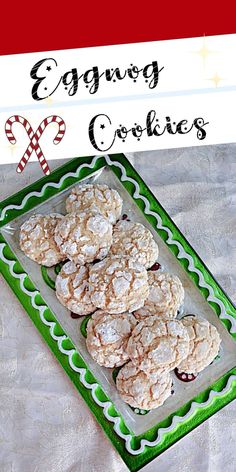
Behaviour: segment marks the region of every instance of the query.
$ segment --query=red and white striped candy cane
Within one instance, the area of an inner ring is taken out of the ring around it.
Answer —
[[[44,173],[47,175],[50,173],[49,167],[38,142],[43,133],[45,129],[50,123],[54,122],[58,123],[59,129],[53,141],[54,145],[59,144],[65,133],[65,124],[61,117],[55,115],[51,115],[43,120],[40,124],[38,128],[31,138],[30,136],[31,141],[28,146],[17,168],[17,172],[22,172],[31,155],[34,149]]]
[[[22,124],[26,130],[29,137],[30,137],[30,139],[33,134],[33,130],[27,119],[19,115],[13,115],[6,121],[5,126],[5,132],[8,139],[11,144],[15,144],[16,142],[15,136],[14,135],[12,131],[12,127],[13,123],[17,122]]]
[[[58,123],[59,129],[53,141],[55,145],[59,143],[62,139],[65,133],[65,129],[66,129],[64,120],[60,116],[52,115],[44,119],[40,124],[35,133],[27,120],[19,115],[16,115],[9,118],[6,123],[5,127],[5,131],[8,139],[12,144],[16,144],[16,140],[13,134],[12,130],[12,126],[14,122],[18,122],[23,125],[30,139],[30,142],[26,150],[19,163],[17,168],[17,172],[22,172],[24,169],[33,151],[35,151],[43,171],[46,175],[50,174],[50,170],[48,164],[40,146],[38,142],[43,133],[45,129],[49,124],[53,122]]]

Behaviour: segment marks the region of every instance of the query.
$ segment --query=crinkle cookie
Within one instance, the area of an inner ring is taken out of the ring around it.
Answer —
[[[19,241],[21,250],[31,259],[39,264],[41,264],[50,267],[62,261],[66,258],[59,250],[54,240],[55,226],[62,220],[63,216],[57,213],[53,213],[49,215],[34,214],[28,220],[23,223],[20,229]]]
[[[143,265],[147,268],[151,267],[156,261],[159,253],[158,246],[156,242],[155,242],[151,233],[144,225],[126,220],[122,220],[117,223],[114,228],[113,233],[113,242],[111,248],[111,253],[119,255],[123,255],[131,257]]]
[[[89,209],[100,213],[104,216],[109,220],[111,224],[115,224],[121,214],[122,210],[122,199],[117,191],[113,189],[110,189],[107,185],[103,184],[87,184],[83,185],[79,185],[71,190],[71,194],[69,196],[66,201],[66,208],[67,212],[76,211],[81,211]]]
[[[113,314],[121,313],[127,311],[131,312],[141,307],[144,303],[149,293],[148,280],[147,272],[145,268],[133,259],[125,257],[114,256],[106,258],[106,259],[90,267],[89,288],[92,302],[95,306]]]
[[[94,306],[91,301],[88,287],[88,283],[89,269],[85,266],[81,266],[77,267],[72,261],[70,261],[64,264],[60,272],[57,276],[55,285],[56,291],[56,295],[61,304],[73,312],[78,314],[82,316],[94,312],[96,308]]]
[[[199,319],[194,316],[187,316],[181,319],[183,326],[187,329],[190,340],[190,348],[189,353],[185,359],[179,364],[178,369],[181,372],[183,372],[195,374],[201,371],[211,363],[217,355],[219,350],[221,340],[218,332],[216,328],[205,319]]]
[[[83,265],[92,262],[96,259],[103,259],[107,254],[110,248],[112,241],[112,225],[103,215],[89,211],[85,211],[80,213],[74,212],[65,215],[58,224],[55,230],[55,239],[56,243],[60,249],[61,253],[76,264]]]
[[[149,410],[154,409],[162,405],[171,394],[172,386],[172,381],[169,373],[166,373],[152,380],[150,378],[145,372],[141,370],[131,362],[129,362],[119,370],[116,380],[116,385],[119,393],[124,402],[135,408],[139,408]]]
[[[127,345],[127,352],[132,362],[138,367],[146,372],[152,372],[158,370],[159,373],[172,370],[180,364],[182,360],[187,357],[189,350],[189,338],[187,329],[184,326],[180,320],[167,320],[154,316],[149,316],[135,327]]]
[[[93,314],[88,323],[87,328],[87,335],[86,342],[88,350],[93,359],[100,365],[110,368],[121,366],[129,359],[126,351],[127,343],[133,329],[137,323],[137,321],[133,315],[129,313],[126,313],[114,315],[109,314],[100,310],[99,310]]]
[[[184,300],[184,290],[181,282],[177,276],[162,272],[158,271],[148,271],[148,279],[150,291],[147,299],[145,302],[144,307],[137,311],[135,315],[139,320],[143,319],[151,315],[160,315],[162,318],[171,319],[175,318],[177,315],[177,311],[183,302]]]

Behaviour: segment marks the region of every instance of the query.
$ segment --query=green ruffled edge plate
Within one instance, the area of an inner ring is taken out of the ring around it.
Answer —
[[[231,401],[236,398],[236,367],[227,372],[211,386],[152,428],[143,434],[136,436],[129,430],[120,414],[100,386],[71,341],[58,322],[55,314],[51,311],[10,248],[0,230],[0,271],[18,298],[46,342],[84,399],[108,437],[131,471],[137,471]],[[146,218],[166,244],[193,281],[232,337],[236,340],[236,309],[200,258],[174,223],[127,159],[122,153],[113,155],[89,157],[80,157],[73,159],[50,174],[18,192],[0,203],[0,228],[16,218],[72,185],[106,166],[112,170],[143,213]]]

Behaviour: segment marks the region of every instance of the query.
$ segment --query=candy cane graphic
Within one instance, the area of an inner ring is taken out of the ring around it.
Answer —
[[[19,115],[14,115],[9,118],[6,122],[5,127],[5,132],[8,139],[11,144],[15,144],[16,140],[12,130],[13,123],[17,122],[23,125],[28,135],[30,142],[17,167],[17,172],[21,173],[24,169],[33,151],[35,151],[43,171],[46,175],[50,174],[50,170],[48,164],[40,146],[38,142],[42,135],[45,129],[49,124],[54,122],[58,124],[59,129],[53,141],[55,145],[59,144],[63,137],[65,133],[66,126],[64,121],[61,117],[54,115],[49,116],[42,121],[35,132],[33,130],[28,120],[23,117]]]

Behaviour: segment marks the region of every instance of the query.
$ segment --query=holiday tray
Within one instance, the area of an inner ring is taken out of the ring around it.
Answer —
[[[38,330],[84,399],[99,423],[131,471],[137,471],[236,397],[236,309],[199,257],[124,155],[116,154],[103,156],[75,158],[53,172],[0,203],[0,270]],[[122,401],[115,386],[115,372],[110,369],[103,368],[96,364],[88,353],[85,342],[87,317],[77,318],[59,303],[55,295],[55,278],[61,266],[49,269],[38,265],[24,255],[19,246],[19,229],[23,222],[33,213],[47,214],[53,212],[65,213],[65,200],[72,186],[82,181],[87,182],[105,183],[119,192],[124,202],[123,211],[131,220],[140,222],[149,228],[159,246],[159,254],[158,262],[166,271],[176,274],[182,281],[185,291],[184,313],[198,314],[216,326],[222,340],[219,354],[212,364],[203,371],[192,381],[186,382],[173,374],[174,392],[161,407],[149,411],[134,409]]]

